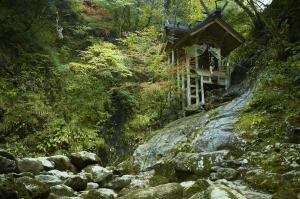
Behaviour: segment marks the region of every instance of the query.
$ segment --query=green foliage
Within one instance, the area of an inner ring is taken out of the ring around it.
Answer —
[[[287,61],[279,61],[275,59],[270,59],[272,55],[268,54],[270,60],[266,61],[263,57],[267,55],[261,55],[260,61],[265,60],[259,64],[264,63],[264,68],[260,67],[258,64],[252,73],[256,75],[257,81],[253,96],[240,121],[237,126],[239,130],[245,131],[244,137],[251,140],[256,140],[258,145],[266,143],[270,143],[281,142],[289,139],[290,128],[294,128],[300,125],[300,117],[299,119],[300,111],[299,107],[300,101],[300,85],[294,81],[295,77],[295,74],[299,74],[299,61],[300,55],[299,51],[294,51],[294,55],[290,57]],[[297,45],[295,48],[298,49]]]
[[[125,58],[121,51],[113,44],[108,42],[100,41],[87,48],[87,50],[81,53],[81,57],[82,63],[70,63],[70,70],[78,72],[85,74],[91,74],[97,77],[103,77],[111,79],[120,77],[120,78],[129,76],[132,74],[129,70],[124,64]]]

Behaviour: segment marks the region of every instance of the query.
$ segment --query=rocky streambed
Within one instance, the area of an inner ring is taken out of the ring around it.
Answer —
[[[229,103],[214,110],[206,113],[201,113],[175,121],[159,131],[149,140],[137,148],[132,158],[115,166],[102,167],[100,158],[95,154],[83,151],[64,156],[60,155],[48,157],[18,159],[4,150],[0,150],[0,198],[70,198],[111,199],[115,198],[128,199],[238,199],[299,198],[300,188],[300,146],[296,144],[288,144],[278,143],[266,146],[262,151],[247,151],[246,146],[252,143],[244,141],[241,137],[242,132],[236,132],[233,125],[239,120],[239,112],[245,105],[251,96],[249,91]]]

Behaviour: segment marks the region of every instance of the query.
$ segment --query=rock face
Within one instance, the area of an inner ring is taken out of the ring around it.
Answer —
[[[232,133],[233,125],[238,121],[237,112],[242,108],[243,108],[246,103],[249,99],[250,94],[247,93],[234,100],[225,106],[216,110],[219,110],[218,114],[214,117],[210,118],[208,122],[205,124],[203,133],[198,135],[193,141],[192,144],[193,149],[195,152],[210,151],[215,151],[223,149],[232,149],[239,150],[242,141],[237,135]]]
[[[168,184],[161,185],[154,187],[152,187],[131,192],[125,196],[121,197],[121,199],[166,199],[170,198],[175,199],[182,199],[183,195],[183,188],[179,185],[181,184],[174,183],[170,183]]]
[[[175,155],[179,151],[184,150],[190,152],[210,152],[224,149],[239,150],[240,146],[243,142],[239,137],[231,132],[234,124],[238,119],[238,115],[237,113],[248,101],[250,97],[250,92],[247,93],[225,105],[207,113],[202,113],[189,117],[183,118],[171,123],[159,132],[147,142],[139,146],[134,153],[134,163],[143,171],[149,170],[161,158]]]
[[[72,153],[70,157],[72,164],[74,164],[78,170],[82,170],[84,168],[89,165],[100,163],[100,159],[96,154],[84,151],[82,151],[80,152]]]

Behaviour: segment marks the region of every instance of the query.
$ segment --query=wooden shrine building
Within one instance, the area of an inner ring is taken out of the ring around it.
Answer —
[[[183,91],[183,104],[184,108],[194,106],[205,105],[205,90],[223,87],[226,89],[230,86],[230,74],[229,57],[230,53],[244,42],[244,38],[227,23],[221,18],[221,12],[217,10],[208,15],[206,19],[202,21],[198,21],[190,26],[183,26],[179,24],[165,24],[165,33],[163,50],[168,54],[168,62],[175,71],[173,76],[177,81],[177,87]]]

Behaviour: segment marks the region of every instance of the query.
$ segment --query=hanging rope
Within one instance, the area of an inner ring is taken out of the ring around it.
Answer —
[[[57,15],[56,18],[56,27],[58,35],[59,38],[62,39],[64,38],[63,33],[63,27],[59,25],[59,13],[57,10],[56,15]]]

